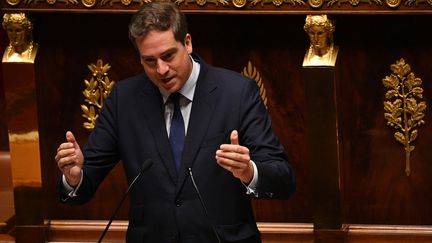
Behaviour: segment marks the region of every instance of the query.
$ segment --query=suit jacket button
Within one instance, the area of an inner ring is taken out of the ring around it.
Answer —
[[[182,205],[182,201],[180,200],[176,200],[175,203],[176,206],[179,207]]]

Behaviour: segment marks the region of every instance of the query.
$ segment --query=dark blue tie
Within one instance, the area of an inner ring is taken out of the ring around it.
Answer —
[[[181,158],[184,144],[185,134],[185,130],[184,121],[180,109],[179,100],[182,95],[179,93],[174,93],[169,96],[174,105],[174,111],[171,122],[170,131],[170,135],[169,139],[170,141],[176,168],[178,173],[181,163]]]

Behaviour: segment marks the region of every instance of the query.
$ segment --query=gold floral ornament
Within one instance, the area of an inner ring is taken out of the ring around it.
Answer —
[[[241,74],[247,77],[255,80],[260,90],[260,94],[264,104],[267,109],[267,102],[266,91],[263,83],[260,74],[254,66],[253,67],[251,63],[249,60],[247,67],[244,67],[243,72],[242,70]]]
[[[95,6],[96,4],[96,0],[81,0],[81,2],[85,7],[90,8]]]
[[[207,4],[207,3],[211,3],[217,5],[220,3],[220,4],[225,5],[229,5],[229,1],[227,0],[174,0],[174,3],[178,5],[181,5],[183,2],[186,6],[190,3],[195,3],[200,6],[203,6]]]
[[[84,80],[85,85],[86,87],[84,91],[82,92],[85,98],[86,105],[80,105],[83,112],[82,116],[88,121],[83,123],[83,127],[89,131],[93,130],[100,111],[103,106],[105,100],[111,91],[115,83],[115,82],[110,80],[107,73],[111,67],[108,63],[104,65],[102,60],[98,59],[96,65],[91,63],[88,67],[92,73],[92,76],[90,80]]]
[[[63,3],[68,4],[70,3],[76,5],[80,3],[76,0],[24,0],[24,3],[27,4],[38,4],[40,2],[45,2],[51,5],[53,5],[59,2]]]
[[[389,7],[396,8],[400,5],[402,0],[385,0],[386,3]]]
[[[21,0],[6,0],[6,2],[10,5],[15,6],[19,4]]]
[[[420,78],[415,77],[415,73],[411,72],[411,68],[405,61],[403,58],[391,65],[392,75],[384,77],[383,82],[384,86],[388,89],[385,96],[387,100],[384,103],[384,115],[388,125],[393,127],[398,130],[394,135],[395,139],[399,142],[404,145],[406,156],[406,165],[405,172],[408,177],[410,174],[410,155],[416,146],[410,144],[418,137],[418,130],[415,128],[426,123],[423,119],[425,115],[424,112],[426,109],[426,103],[422,101],[423,97],[423,88],[421,87],[422,81]]]
[[[113,6],[115,2],[116,3],[120,3],[126,6],[130,5],[132,2],[137,3],[141,5],[145,3],[149,3],[153,1],[149,0],[102,0],[101,2],[100,0],[100,5],[105,5],[109,3],[110,6]]]
[[[382,5],[382,0],[326,0],[327,2],[327,6],[331,6],[335,4],[336,3],[339,5],[343,4],[348,3],[352,6],[356,6],[360,4],[361,3],[366,3],[370,5],[373,3],[377,4],[378,5]]]
[[[407,0],[403,3],[408,6],[413,6],[411,5],[417,6],[418,4],[425,3],[429,3],[427,4],[432,5],[432,0]]]
[[[233,5],[237,8],[244,8],[242,7],[246,6],[247,2],[247,0],[232,0]]]
[[[285,3],[288,4],[290,4],[294,6],[297,5],[305,5],[305,2],[302,0],[251,0],[251,5],[255,6],[256,5],[259,3],[263,6],[266,4],[273,4],[273,5],[278,7]]]

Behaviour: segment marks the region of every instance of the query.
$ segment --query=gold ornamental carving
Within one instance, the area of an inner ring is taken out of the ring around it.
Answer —
[[[241,73],[243,75],[254,80],[257,84],[260,90],[260,94],[264,104],[267,109],[267,100],[266,91],[264,85],[262,81],[262,78],[260,74],[257,70],[256,67],[255,68],[249,60],[247,67],[246,65]]]
[[[81,0],[81,2],[85,7],[90,8],[95,6],[97,2],[97,0]]]
[[[229,5],[229,1],[227,0],[175,0],[174,3],[178,5],[183,4],[188,5],[190,3],[196,3],[198,5],[203,6],[207,4],[207,3],[211,3],[217,5],[221,4],[222,5]]]
[[[330,0],[327,2],[327,6],[331,6],[337,3],[339,5],[348,3],[349,4],[353,6],[357,6],[361,3],[366,3],[370,5],[373,3],[377,4],[378,5],[382,5],[382,1],[380,0]]]
[[[25,0],[22,2],[28,5],[29,4],[37,4],[42,2],[43,3],[48,3],[49,5],[53,5],[59,2],[67,4],[71,3],[72,4],[77,5],[80,3],[76,0]],[[7,0],[9,1],[11,0]]]
[[[403,3],[407,6],[411,6],[412,5],[416,6],[421,3],[429,3],[427,4],[432,5],[432,0],[407,0]]]
[[[6,0],[6,1],[9,5],[14,6],[18,5],[21,1],[22,0]]]
[[[385,95],[384,108],[385,111],[384,116],[387,121],[387,125],[391,126],[397,130],[394,134],[395,139],[404,146],[406,162],[405,171],[406,175],[409,176],[411,172],[410,167],[410,155],[415,147],[412,142],[416,140],[418,136],[418,132],[417,127],[426,123],[423,119],[425,115],[426,103],[422,101],[423,97],[422,79],[416,77],[409,64],[405,63],[405,60],[402,58],[390,67],[393,73],[382,80],[383,84],[388,90]]]
[[[111,67],[109,64],[103,64],[103,61],[99,59],[95,64],[89,64],[88,67],[92,73],[92,76],[90,80],[84,80],[86,88],[82,93],[84,95],[86,104],[80,105],[83,112],[82,116],[87,120],[83,123],[83,127],[89,131],[93,130],[100,111],[103,106],[105,100],[111,91],[115,83],[114,81],[110,80],[108,76],[108,72]]]
[[[225,7],[231,5],[240,10],[247,5],[251,8],[256,7],[258,4],[262,6],[269,4],[279,7],[285,4],[294,6],[299,5],[308,5],[313,9],[320,9],[326,3],[327,7],[331,7],[334,5],[338,5],[348,4],[354,7],[363,4],[382,6],[383,0],[306,0],[308,1],[300,0],[170,0],[179,5],[185,5],[194,4],[203,7],[208,3],[213,4],[219,7]],[[155,0],[6,0],[7,4],[12,6],[25,5],[47,4],[53,7],[60,3],[66,4],[81,5],[86,8],[92,8],[98,6],[104,6],[108,5],[112,7],[116,4],[120,4],[129,7],[133,7],[154,1]],[[416,7],[422,4],[427,4],[432,6],[432,0],[384,0],[385,4],[390,7],[395,9],[403,3],[407,7]]]
[[[398,7],[401,3],[401,0],[385,0],[386,4],[390,7],[394,8]]]
[[[263,7],[263,5],[268,4],[272,4],[277,7],[280,6],[285,3],[288,4],[290,4],[294,6],[297,5],[305,5],[305,2],[301,0],[251,0],[251,5],[254,6],[258,4],[259,2]]]
[[[233,5],[238,8],[242,8],[242,7],[246,6],[247,2],[247,0],[232,0]]]
[[[324,0],[308,0],[308,4],[313,8],[321,8],[324,3]]]
[[[116,3],[120,3],[125,6],[128,6],[132,4],[133,3],[137,3],[141,5],[145,3],[149,3],[153,1],[149,0],[101,0],[100,3],[101,6],[108,4],[111,6],[112,6]]]

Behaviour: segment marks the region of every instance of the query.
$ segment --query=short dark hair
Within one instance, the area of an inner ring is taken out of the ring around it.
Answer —
[[[175,40],[183,43],[187,33],[187,23],[185,15],[183,14],[175,4],[168,0],[163,0],[161,1],[157,1],[144,4],[144,5],[138,12],[134,14],[129,25],[129,37],[135,46],[136,38],[141,38],[146,36],[149,32],[154,31],[165,31],[172,29],[174,36]]]

